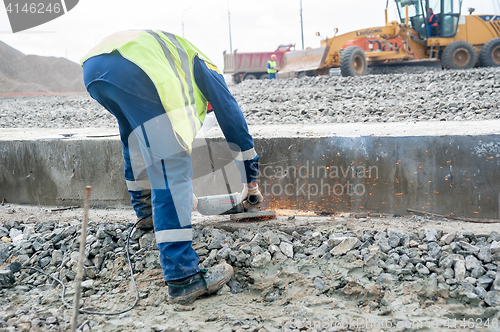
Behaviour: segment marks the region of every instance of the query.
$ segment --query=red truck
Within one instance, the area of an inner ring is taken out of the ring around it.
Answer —
[[[224,52],[224,74],[232,74],[234,83],[239,83],[244,80],[257,79],[264,79],[268,78],[267,69],[267,62],[269,61],[272,54],[276,54],[276,60],[278,68],[281,66],[281,62],[283,58],[284,53],[292,50],[296,46],[293,44],[286,45],[281,45],[273,52],[261,52],[239,53],[235,50],[233,54]]]

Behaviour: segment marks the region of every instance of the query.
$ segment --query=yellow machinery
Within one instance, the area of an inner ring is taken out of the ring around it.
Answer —
[[[401,23],[387,21],[387,8],[385,14],[386,22],[385,26],[354,31],[322,40],[320,48],[285,53],[281,70],[278,73],[278,77],[310,76],[327,74],[330,68],[340,68],[342,76],[357,76],[366,74],[368,65],[392,63],[396,62],[403,63],[419,61],[431,61],[441,62],[443,69],[467,69],[480,64],[484,66],[500,66],[500,15],[472,15],[474,8],[469,8],[469,15],[461,15],[462,0],[395,0]],[[402,40],[402,47],[396,47],[388,41],[396,38]],[[364,48],[356,45],[360,40],[365,40],[368,47]],[[433,10],[434,15],[433,24],[429,24],[430,14],[429,9]],[[377,49],[370,47],[374,42],[385,47]],[[345,47],[347,43],[355,45]]]

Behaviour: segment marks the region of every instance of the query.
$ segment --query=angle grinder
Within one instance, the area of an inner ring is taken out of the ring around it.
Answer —
[[[273,211],[261,211],[259,207],[246,209],[243,204],[240,193],[228,194],[199,197],[197,208],[202,215],[230,215],[230,220],[238,221],[239,220],[251,220],[255,219],[260,220],[266,220],[275,218],[277,212]],[[258,197],[255,195],[249,195],[245,201],[251,206],[258,204]]]

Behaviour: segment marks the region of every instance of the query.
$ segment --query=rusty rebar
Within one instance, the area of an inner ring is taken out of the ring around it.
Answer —
[[[75,332],[77,328],[77,321],[79,310],[80,304],[80,300],[81,284],[83,277],[83,266],[85,259],[85,253],[84,255],[86,240],[87,232],[88,216],[90,196],[92,188],[90,185],[85,188],[84,201],[84,211],[80,241],[79,260],[78,258],[77,272],[75,280],[75,292],[73,304],[73,314],[71,324],[71,331]]]

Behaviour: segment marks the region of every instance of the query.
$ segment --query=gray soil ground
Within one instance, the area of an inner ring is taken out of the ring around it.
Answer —
[[[466,330],[471,331],[500,331],[500,224],[481,224],[418,216],[359,215],[343,214],[321,217],[308,212],[280,211],[280,216],[272,221],[239,223],[229,222],[227,217],[203,217],[196,213],[193,218],[194,232],[193,246],[200,256],[202,267],[208,268],[225,260],[235,268],[235,277],[216,295],[205,297],[188,306],[168,305],[153,232],[138,231],[132,234],[131,259],[140,294],[138,305],[133,310],[117,316],[80,315],[80,331],[420,331]],[[309,123],[432,121],[474,121],[500,118],[500,70],[480,68],[466,71],[446,71],[389,75],[369,75],[361,78],[311,77],[295,80],[249,81],[229,87],[241,106],[250,125]],[[69,301],[73,292],[82,210],[52,211],[53,207],[39,207],[5,204],[0,207],[0,269],[14,269],[14,281],[0,274],[0,294],[0,331],[67,331],[72,311],[65,308],[60,299],[61,288],[50,279],[31,270],[17,271],[16,261],[24,267],[35,266],[62,280],[68,288],[66,297]],[[86,277],[83,300],[85,309],[110,312],[125,309],[133,302],[133,291],[129,279],[124,244],[134,218],[132,209],[91,209],[86,255]],[[85,94],[0,98],[0,128],[116,128],[116,121],[102,107]]]

